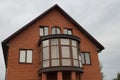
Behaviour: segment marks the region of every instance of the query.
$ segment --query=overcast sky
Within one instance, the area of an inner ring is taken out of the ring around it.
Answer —
[[[64,10],[85,29],[94,37],[104,46],[105,46],[105,50],[100,53],[99,56],[100,62],[102,63],[103,67],[103,71],[105,76],[105,80],[112,80],[120,70],[120,0],[73,0],[49,0],[22,0],[24,1],[18,0],[0,0],[0,42],[1,42],[16,31],[25,25],[39,15],[55,4],[57,4]],[[1,46],[0,47],[0,80],[4,80],[5,68],[4,63],[3,54]]]

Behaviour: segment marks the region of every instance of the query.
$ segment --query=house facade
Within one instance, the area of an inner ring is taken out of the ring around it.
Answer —
[[[26,25],[9,37],[2,42],[2,46],[4,58],[5,59],[6,71],[6,80],[89,80],[102,80],[102,77],[100,72],[100,68],[98,56],[98,53],[102,51],[105,48],[94,38],[74,20],[62,9],[57,5],[55,5],[49,9],[42,14]]]

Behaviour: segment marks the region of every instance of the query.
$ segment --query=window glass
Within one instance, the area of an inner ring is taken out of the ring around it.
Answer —
[[[51,39],[51,45],[58,45],[58,39]]]
[[[67,34],[72,35],[72,30],[70,29],[64,29],[64,34]]]
[[[43,60],[49,59],[49,47],[45,47],[44,49],[43,47]]]
[[[86,64],[90,64],[90,57],[89,53],[85,53],[85,56]]]
[[[71,35],[72,35],[72,30],[68,30],[68,34]]]
[[[79,66],[82,67],[82,63],[83,62],[79,61]]]
[[[40,28],[40,36],[44,36],[44,32],[43,28]]]
[[[51,58],[59,58],[59,47],[57,46],[51,46]]]
[[[52,27],[52,34],[61,34],[61,32],[59,28],[58,27],[54,27],[53,29]]]
[[[71,66],[71,59],[62,59],[62,66]]]
[[[85,64],[84,53],[81,53],[82,64]]]
[[[61,39],[61,45],[70,45],[69,39]]]
[[[77,48],[76,47],[72,47],[73,55],[73,59],[78,59],[78,55]]]
[[[79,54],[79,59],[81,62],[81,56]]]
[[[77,46],[77,42],[74,40],[72,40],[72,46]]]
[[[40,27],[40,36],[43,36],[48,35],[48,27]]]
[[[67,29],[64,29],[64,34],[67,34]]]
[[[78,66],[78,60],[73,60],[73,62],[74,66]]]
[[[49,60],[45,60],[44,62],[43,60],[43,67],[49,67]]]
[[[61,33],[59,28],[56,28],[56,32],[57,30],[56,34],[61,34]]]
[[[54,28],[56,27],[52,28],[52,34],[56,34],[56,30],[55,32],[56,29]]]
[[[20,62],[25,62],[25,51],[24,50],[20,50]]]
[[[82,64],[81,55],[79,55],[79,66],[82,67]]]
[[[32,63],[32,50],[20,50],[19,62],[24,63]]]
[[[59,66],[59,59],[50,60],[52,61],[52,66]]]
[[[62,57],[66,58],[70,58],[70,51],[69,47],[62,46]]]
[[[32,50],[27,50],[27,63],[32,63]]]
[[[44,29],[45,31],[45,35],[48,35],[48,27],[45,27]]]
[[[43,43],[43,47],[48,46],[49,46],[49,40],[44,40]]]

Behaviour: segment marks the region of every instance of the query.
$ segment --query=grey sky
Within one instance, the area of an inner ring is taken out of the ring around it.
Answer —
[[[62,8],[81,25],[82,25],[84,29],[85,29],[102,44],[105,46],[105,50],[101,53],[99,55],[100,62],[102,63],[103,67],[103,71],[105,75],[105,80],[111,80],[116,76],[117,72],[120,72],[120,49],[120,25],[120,0],[77,0],[73,1],[67,0],[43,0],[23,0],[25,1],[17,0],[0,0],[0,42],[2,41],[9,36],[22,27],[49,8],[55,4],[57,4]],[[0,48],[0,80],[4,80],[5,69],[1,45]]]

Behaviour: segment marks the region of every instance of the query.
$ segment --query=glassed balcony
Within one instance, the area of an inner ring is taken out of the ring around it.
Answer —
[[[40,64],[41,62],[40,66],[41,66],[39,70],[39,73],[43,72],[58,71],[74,71],[83,72],[82,63],[81,64],[80,48],[80,39],[77,37],[72,35],[58,34],[57,35],[53,35],[43,36],[41,37],[38,44],[39,44],[40,48],[40,62],[41,60]]]

